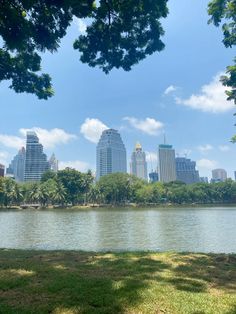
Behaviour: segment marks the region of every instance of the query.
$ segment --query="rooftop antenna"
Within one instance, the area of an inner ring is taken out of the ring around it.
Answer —
[[[151,167],[152,170],[150,171],[153,172],[153,166],[152,157],[150,153],[150,157]]]
[[[166,135],[164,131],[164,143],[166,146]]]

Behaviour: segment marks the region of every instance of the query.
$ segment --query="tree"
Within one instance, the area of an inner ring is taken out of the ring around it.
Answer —
[[[54,204],[57,204],[63,206],[65,204],[66,198],[67,195],[66,190],[62,183],[58,180],[57,179],[54,183],[53,189],[51,194],[51,198]]]
[[[223,20],[222,30],[224,37],[223,42],[226,48],[230,47],[231,48],[236,45],[236,4],[235,0],[214,0],[209,3],[208,12],[211,17],[208,23],[212,23],[216,26],[219,26]],[[223,85],[224,85],[230,88],[230,90],[226,91],[227,97],[228,95],[228,100],[233,100],[236,105],[236,57],[234,60],[234,65],[228,66],[226,71],[226,75],[221,78]],[[236,135],[232,138],[232,142],[236,142]]]
[[[84,178],[82,173],[74,169],[68,168],[66,168],[66,169],[58,171],[57,175],[58,181],[62,183],[66,191],[66,201],[67,203],[71,203],[73,205],[77,204],[78,202],[79,197],[85,192]]]
[[[80,52],[80,60],[92,67],[99,66],[106,74],[114,68],[122,68],[127,71],[136,63],[155,52],[163,50],[164,45],[160,38],[164,33],[159,19],[166,17],[168,13],[167,0],[100,0],[98,4],[93,0],[0,0],[0,37],[3,41],[2,48],[0,45],[0,81],[11,80],[10,87],[18,93],[24,92],[36,94],[40,100],[53,96],[53,91],[50,76],[41,72],[41,54],[46,51],[53,53],[58,50],[61,40],[65,35],[74,18],[89,18],[89,24],[85,35],[80,35],[74,43],[74,48]]]
[[[45,182],[49,180],[49,179],[53,179],[55,180],[57,176],[57,173],[51,170],[49,170],[43,173],[41,178],[41,182]]]

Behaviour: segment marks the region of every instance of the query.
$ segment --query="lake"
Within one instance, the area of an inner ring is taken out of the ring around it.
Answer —
[[[116,209],[108,209],[72,210],[68,209],[62,210],[50,210],[0,211],[0,248],[31,249],[56,250],[114,251],[139,251],[143,250],[160,251],[172,251],[215,252],[236,253],[236,207],[209,207],[207,208],[180,208]]]

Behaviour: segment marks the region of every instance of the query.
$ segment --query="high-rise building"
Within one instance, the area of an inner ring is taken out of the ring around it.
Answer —
[[[4,177],[5,170],[5,166],[1,164],[0,165],[0,177]]]
[[[51,171],[56,172],[58,171],[58,160],[56,158],[54,153],[53,153],[49,160],[49,166]]]
[[[177,180],[180,181],[181,181],[187,184],[191,184],[199,182],[199,173],[196,169],[196,162],[184,157],[178,157],[175,159],[176,163],[176,172]]]
[[[234,171],[234,178],[236,182],[236,171]]]
[[[42,144],[39,143],[39,140],[36,133],[31,131],[27,131],[26,150],[25,168],[24,177],[24,181],[28,182],[29,181],[33,182],[40,181],[42,175],[45,171],[49,170],[49,163],[48,163],[46,154],[44,154]]]
[[[151,171],[149,174],[149,182],[152,183],[158,182],[159,178],[158,173],[157,171]]]
[[[23,146],[19,151],[17,155],[14,157],[6,171],[7,175],[13,176],[17,182],[23,182],[24,180],[24,176],[25,160],[25,156],[26,154],[25,149]]]
[[[120,172],[125,174],[127,171],[127,167],[126,150],[120,135],[117,130],[112,129],[104,130],[97,145],[96,154],[96,178],[97,180],[101,177],[108,174]]]
[[[213,183],[218,182],[223,182],[227,180],[227,174],[226,170],[222,169],[215,169],[213,170],[212,171],[212,178],[211,182]]]
[[[167,182],[176,181],[176,172],[175,155],[175,151],[172,146],[173,145],[161,144],[158,148],[158,166],[159,180],[162,182]]]
[[[142,179],[147,180],[147,168],[146,155],[145,153],[142,149],[142,147],[140,143],[137,143],[133,152],[131,156],[130,170],[131,174],[132,174]]]

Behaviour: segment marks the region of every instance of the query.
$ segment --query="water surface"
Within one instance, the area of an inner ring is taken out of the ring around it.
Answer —
[[[143,250],[162,251],[170,251],[217,252],[236,252],[236,207],[228,207],[214,208],[171,208],[156,209],[152,208],[146,209],[95,209],[78,211],[67,209],[63,210],[5,211],[0,211],[0,248],[36,249],[55,250],[53,249],[99,251],[124,251],[128,250],[137,251]]]

